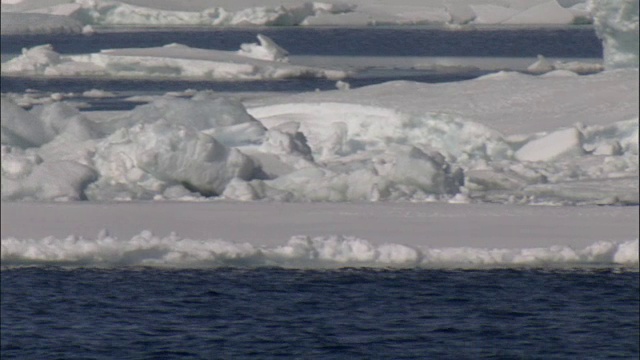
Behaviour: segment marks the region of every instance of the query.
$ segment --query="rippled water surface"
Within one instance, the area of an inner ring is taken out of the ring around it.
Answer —
[[[2,270],[2,359],[61,359],[82,358],[103,359],[198,358],[307,358],[410,359],[427,358],[450,359],[477,358],[575,359],[598,358],[633,359],[639,356],[639,273],[607,270],[546,271],[538,270],[447,271],[439,270],[287,270],[270,268],[197,270],[17,268]]]

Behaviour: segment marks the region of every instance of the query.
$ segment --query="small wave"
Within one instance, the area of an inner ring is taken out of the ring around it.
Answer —
[[[146,230],[130,239],[119,239],[102,232],[94,239],[72,236],[65,238],[48,237],[41,239],[6,238],[1,240],[1,267],[28,266],[67,266],[100,267],[141,266],[187,268],[243,267],[326,268],[358,267],[367,268],[453,268],[478,269],[509,267],[577,268],[622,266],[636,270],[639,266],[639,239],[621,242],[609,241],[597,242],[583,249],[560,245],[548,247],[514,249],[459,247],[439,248],[415,247],[394,243],[377,245],[360,238],[338,235],[318,237],[294,236],[283,245],[272,247],[214,239],[201,240],[180,237],[174,234],[164,237],[159,237]]]

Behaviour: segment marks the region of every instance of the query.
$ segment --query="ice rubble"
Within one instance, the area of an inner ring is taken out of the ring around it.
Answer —
[[[177,3],[169,7],[147,0],[112,1],[108,0],[60,0],[52,2],[43,2],[35,0],[2,2],[3,22],[5,12],[13,19],[27,19],[35,14],[48,19],[42,22],[56,24],[56,17],[66,17],[68,22],[74,22],[74,27],[46,26],[27,26],[25,21],[13,21],[11,25],[3,26],[3,34],[22,32],[54,32],[62,30],[81,31],[83,25],[124,25],[163,26],[180,25],[203,26],[279,26],[302,25],[357,25],[412,24],[451,24],[455,25],[476,24],[560,24],[564,25],[591,21],[582,1],[565,8],[555,0],[542,0],[520,1],[516,0],[474,1],[465,2],[450,0],[417,1],[413,0],[375,1],[365,0],[308,2],[302,1],[268,1],[257,7],[251,2],[226,1],[216,2],[217,7],[211,7],[211,3],[202,1]]]
[[[604,51],[604,59],[605,67],[609,69],[632,67],[638,68],[639,62],[639,33],[640,29],[639,24],[639,0],[591,0],[589,3],[589,9],[593,15],[596,32],[603,41]]]
[[[248,112],[241,103],[206,92],[195,93],[190,100],[166,96],[128,112],[93,119],[64,102],[38,106],[27,112],[6,97],[2,97],[2,199],[7,200],[63,200],[198,199],[219,197],[236,200],[326,201],[435,200],[463,201],[638,204],[638,118],[637,69],[605,72],[590,76],[559,78],[504,73],[465,82],[442,84],[394,82],[357,89],[274,97],[249,104]],[[462,104],[450,94],[472,100]],[[65,170],[51,171],[57,166]]]
[[[536,61],[527,67],[526,72],[534,74],[543,74],[546,76],[557,76],[561,77],[572,76],[576,76],[580,74],[593,74],[602,71],[605,67],[600,63],[589,63],[581,61],[557,61],[553,62],[549,60],[542,55],[538,55]]]
[[[5,266],[46,265],[84,266],[153,266],[176,267],[247,266],[253,267],[272,266],[303,268],[371,267],[394,268],[482,268],[505,267],[532,267],[561,268],[581,266],[603,266],[622,265],[631,269],[638,267],[638,240],[616,242],[610,241],[600,241],[580,250],[567,246],[554,246],[546,248],[490,249],[463,247],[431,248],[390,243],[375,245],[366,240],[349,236],[326,236],[322,237],[294,236],[281,246],[267,247],[221,240],[203,240],[184,238],[174,235],[159,238],[147,230],[129,239],[120,239],[103,233],[93,240],[80,237],[32,239],[2,238],[0,259]]]
[[[288,64],[287,52],[266,36],[258,34],[259,44],[243,44],[238,52],[198,49],[179,44],[169,44],[162,47],[148,48],[115,49],[103,50],[99,53],[72,55],[61,55],[55,51],[51,45],[42,45],[23,50],[21,55],[2,64],[1,70],[3,75],[62,77],[88,76],[128,78],[179,78],[183,80],[258,80],[300,77],[325,77],[331,79],[341,79],[348,75],[345,71],[324,69]]]

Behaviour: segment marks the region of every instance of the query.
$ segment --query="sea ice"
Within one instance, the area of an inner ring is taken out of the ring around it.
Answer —
[[[262,60],[282,62],[288,62],[288,52],[275,43],[272,39],[262,34],[258,34],[257,37],[259,41],[259,44],[252,43],[248,44],[242,44],[241,48],[238,52],[240,55]]]
[[[343,25],[382,25],[449,24],[455,26],[471,24],[567,25],[591,21],[582,1],[570,7],[564,7],[554,0],[475,0],[466,2],[434,0],[419,1],[411,0],[378,1],[364,0],[352,0],[344,2],[325,1],[321,2],[305,1],[264,1],[257,7],[255,2],[231,1],[219,1],[214,4],[201,1],[177,2],[173,4],[159,3],[149,0],[129,0],[117,1],[95,0],[62,0],[51,2],[44,2],[36,0],[25,0],[17,2],[2,2],[3,21],[2,34],[26,32],[50,33],[64,31],[83,32],[83,25],[111,26],[115,25],[160,26],[188,25],[195,26],[242,26]],[[41,21],[37,25],[27,26],[37,15]]]
[[[575,128],[569,128],[556,131],[552,133],[528,142],[514,153],[515,158],[521,161],[550,161],[563,156],[569,156],[574,157],[582,155],[585,152],[582,146],[583,138],[582,132]]]
[[[638,1],[593,0],[588,4],[605,45],[605,71],[585,77],[576,74],[602,70],[593,64],[541,62],[529,69],[542,77],[506,71],[463,82],[432,84],[398,81],[346,91],[346,83],[336,83],[342,90],[268,97],[241,102],[208,92],[187,92],[157,97],[129,112],[85,112],[64,101],[65,92],[30,100],[31,110],[21,109],[15,96],[2,96],[2,224],[1,261],[3,266],[40,264],[94,266],[230,266],[339,267],[345,266],[478,268],[514,266],[615,266],[638,267],[637,206],[602,207],[589,205],[637,205],[640,201],[638,186]],[[2,33],[82,31],[82,24],[126,24],[289,25],[355,21],[368,24],[450,23],[457,25],[512,23],[573,23],[587,20],[583,2],[567,8],[554,1],[480,1],[471,3],[401,0],[386,4],[357,0],[345,5],[318,3],[253,8],[239,1],[234,9],[208,8],[203,1],[177,3],[170,9],[152,9],[150,0],[119,2],[57,0],[45,6],[37,0],[2,0]],[[208,51],[175,44],[153,49],[116,49],[93,54],[63,56],[47,45],[26,49],[20,57],[2,66],[3,73],[48,76],[119,76],[268,79],[292,76],[321,76],[337,80],[347,74],[289,64],[286,51],[262,35],[258,44],[244,44],[239,52]],[[157,206],[133,202],[92,205],[74,200],[185,200],[189,205],[172,202]],[[578,211],[564,207],[519,206],[515,204],[585,205]],[[106,224],[121,235],[91,236]],[[23,201],[67,201],[52,208]],[[183,232],[160,237],[142,229]],[[194,203],[215,199],[254,201],[250,204],[225,201]],[[96,89],[83,96],[109,96]]]
[[[238,52],[198,49],[179,44],[169,44],[162,47],[148,48],[115,49],[103,50],[99,53],[72,55],[61,55],[55,51],[51,45],[42,45],[23,50],[21,55],[2,64],[2,75],[61,77],[92,76],[126,78],[178,78],[184,80],[264,80],[303,77],[323,77],[336,80],[347,76],[346,71],[316,68],[289,64],[286,56],[287,52],[266,36],[258,35],[260,44],[243,44]]]
[[[185,238],[174,235],[159,238],[147,230],[129,239],[120,239],[103,234],[94,239],[71,237],[64,238],[24,239],[10,237],[2,239],[0,260],[4,266],[23,265],[57,264],[87,266],[153,266],[187,268],[228,266],[239,265],[245,267],[275,266],[301,268],[371,267],[381,268],[476,268],[533,267],[560,268],[582,266],[624,266],[631,270],[638,267],[638,240],[616,242],[612,241],[600,241],[582,249],[576,249],[566,246],[552,246],[547,248],[493,249],[466,247],[450,247],[440,248],[416,247],[393,243],[378,245],[356,237],[335,235],[318,237],[298,236],[291,237],[285,244],[274,247],[257,246],[249,243],[237,243],[214,239],[204,240]]]
[[[0,34],[5,35],[34,34],[72,33],[79,33],[83,32],[83,24],[79,21],[67,16],[46,14],[34,13],[21,13],[5,12],[3,8],[0,18]]]
[[[265,98],[242,103],[208,92],[188,92],[178,97],[166,95],[131,111],[110,113],[81,112],[66,102],[35,106],[30,112],[22,109],[5,96],[2,100],[2,127],[3,157],[11,166],[3,170],[3,179],[27,179],[42,166],[55,161],[75,162],[92,170],[71,185],[67,199],[193,199],[213,196],[236,200],[326,201],[455,200],[515,203],[637,203],[637,192],[628,180],[638,175],[638,150],[637,69],[607,71],[591,76],[551,77],[504,73],[465,82],[438,84],[393,82],[345,91],[340,90]],[[58,193],[15,189],[19,181],[3,187],[3,199],[65,199]],[[616,184],[616,191],[590,184]]]
[[[589,8],[593,16],[596,32],[603,41],[604,51],[604,62],[607,69],[623,68],[627,67],[638,68],[639,62],[639,0],[589,0]]]

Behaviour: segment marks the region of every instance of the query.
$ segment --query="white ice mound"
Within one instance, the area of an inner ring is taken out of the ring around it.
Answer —
[[[253,161],[235,149],[230,149],[221,144],[212,137],[189,128],[161,120],[151,124],[142,124],[118,131],[98,144],[95,165],[101,176],[98,182],[91,185],[87,191],[88,197],[99,199],[109,198],[111,191],[129,190],[139,198],[151,197],[173,185],[181,185],[188,189],[202,194],[213,195],[222,193],[227,183],[234,178],[249,178],[254,170]]]
[[[2,172],[1,191],[3,200],[31,200],[62,201],[85,200],[84,191],[87,185],[96,180],[98,174],[93,169],[74,161],[49,161],[45,162],[35,154],[18,149],[2,146]]]
[[[103,126],[103,131],[111,135],[96,145],[95,167],[102,177],[87,190],[90,198],[103,199],[115,196],[123,198],[151,198],[174,186],[182,186],[191,191],[211,196],[220,195],[232,178],[249,179],[254,171],[254,164],[252,160],[234,148],[225,145],[233,146],[246,145],[261,141],[265,131],[261,124],[247,114],[239,103],[223,99],[211,99],[204,96],[193,100],[173,99],[160,99],[150,104],[138,107],[127,116],[115,119],[107,126]]]
[[[527,69],[529,72],[534,73],[546,73],[551,71],[555,69],[554,68],[552,64],[543,56],[542,55],[538,55],[537,57],[537,61],[530,65]]]
[[[501,138],[500,134],[480,124],[444,113],[425,113],[415,114],[380,106],[344,103],[329,101],[302,102],[251,108],[249,112],[269,128],[295,120],[300,121],[300,131],[305,135],[315,158],[329,160],[342,156],[353,155],[362,151],[384,151],[392,144],[416,146],[426,150],[436,150],[448,160],[478,158],[499,158],[508,156],[510,148]]]
[[[364,239],[350,236],[294,236],[281,246],[263,247],[247,243],[238,243],[215,239],[200,240],[180,237],[174,234],[166,237],[158,237],[146,230],[130,239],[119,239],[103,233],[94,239],[76,237],[33,239],[5,238],[1,240],[1,266],[49,265],[117,267],[122,266],[148,266],[190,268],[205,268],[231,266],[253,267],[274,266],[289,268],[331,268],[354,267],[387,268],[454,268],[477,269],[510,267],[581,268],[623,266],[630,270],[638,268],[638,240],[622,242],[600,241],[581,250],[559,245],[546,248],[490,249],[469,247],[433,248],[408,246],[396,243],[376,245]]]
[[[262,60],[282,62],[288,62],[288,52],[277,44],[270,38],[262,34],[258,34],[257,37],[259,41],[259,44],[253,43],[246,43],[241,45],[241,48],[238,52],[240,55]]]
[[[265,129],[257,120],[247,113],[240,101],[219,97],[205,92],[196,95],[190,99],[184,99],[169,97],[159,98],[148,104],[141,105],[119,117],[113,119],[110,126],[106,124],[102,126],[109,127],[111,132],[123,127],[129,127],[141,124],[153,123],[159,120],[166,120],[173,124],[185,126],[199,131],[230,127],[243,124],[248,124],[262,131],[259,136],[264,134]]]
[[[1,101],[1,116],[0,120],[1,126],[1,143],[4,145],[10,145],[22,148],[37,147],[42,145],[50,140],[50,138],[45,129],[42,123],[37,117],[23,109],[10,100],[2,96]]]
[[[575,204],[638,204],[638,69],[622,69],[589,76],[549,77],[504,73],[469,81],[443,84],[394,82],[344,91],[330,91],[268,97],[248,102],[248,111],[241,102],[222,99],[210,92],[189,92],[190,99],[166,96],[130,111],[101,113],[81,112],[66,102],[37,106],[26,112],[6,97],[2,97],[3,199],[65,199],[61,193],[35,191],[33,186],[19,188],[36,168],[65,161],[85,166],[93,172],[69,180],[67,199],[107,200],[224,198],[236,200],[319,201],[431,201]]]
[[[258,35],[262,45],[244,44],[241,53],[229,51],[198,49],[179,44],[169,44],[163,47],[102,50],[98,53],[63,56],[54,51],[50,45],[39,46],[23,51],[23,54],[4,63],[1,69],[3,75],[62,77],[93,76],[127,78],[178,78],[182,80],[264,80],[290,78],[323,77],[336,80],[348,76],[345,71],[325,69],[289,64],[286,57],[286,51],[267,38]]]
[[[545,74],[545,76],[550,77],[554,76],[558,77],[575,76],[579,74],[590,74],[599,72],[603,70],[603,65],[598,63],[591,63],[576,61],[571,61],[565,62],[561,61],[551,62],[542,55],[538,55],[536,62],[527,67],[527,72],[534,74]]]
[[[639,64],[639,0],[590,0],[589,4],[589,8],[593,17],[597,35],[602,39],[604,48],[604,62],[607,69],[631,67],[637,68]]]
[[[298,201],[329,201],[333,202],[352,201],[407,200],[427,200],[436,195],[458,193],[462,172],[451,172],[449,166],[438,153],[430,155],[415,147],[395,145],[383,153],[365,153],[363,157],[346,158],[340,161],[328,163],[322,167],[313,164],[280,176],[272,180],[254,180],[248,183],[240,183],[230,184],[225,193],[225,197],[236,200],[252,200],[261,198]]]
[[[2,64],[2,72],[29,73],[37,73],[44,72],[48,67],[58,65],[61,61],[61,57],[59,53],[55,52],[50,44],[37,46],[29,49],[23,49],[22,53],[19,57],[21,61],[10,61]]]

